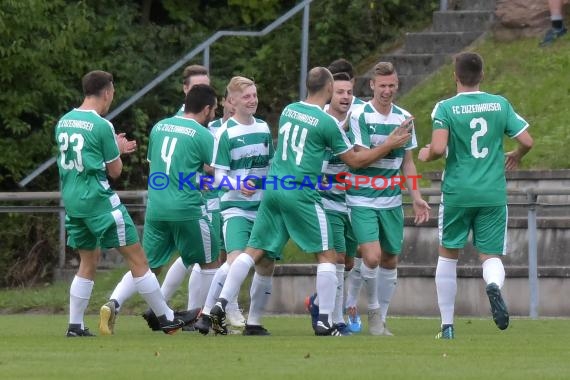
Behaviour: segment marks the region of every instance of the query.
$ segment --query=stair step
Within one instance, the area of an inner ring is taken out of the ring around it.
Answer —
[[[445,33],[441,32],[425,32],[421,33],[406,33],[405,53],[431,53],[436,54],[455,53],[462,50],[483,33],[479,32],[449,32]]]
[[[410,75],[398,75],[399,83],[398,87],[398,91],[399,95],[406,93],[422,81],[427,78],[428,74],[414,74]]]
[[[448,1],[449,5],[448,6],[449,10],[489,10],[494,11],[496,8],[496,0],[454,0],[452,1]]]
[[[433,12],[433,30],[436,32],[481,32],[487,30],[494,20],[494,12],[488,11],[471,10],[465,11],[460,11]]]
[[[444,64],[451,61],[449,55],[445,54],[390,54],[381,56],[381,61],[385,61],[393,63],[399,76],[406,75],[430,74]]]

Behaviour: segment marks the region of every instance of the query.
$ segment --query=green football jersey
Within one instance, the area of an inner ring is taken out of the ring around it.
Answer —
[[[444,204],[458,206],[497,206],[506,205],[507,198],[506,193],[505,162],[503,140],[505,134],[513,139],[528,127],[528,123],[515,112],[511,104],[503,97],[479,91],[460,93],[449,99],[437,103],[431,115],[433,129],[445,129],[449,131],[446,160],[442,189]]]
[[[88,217],[103,214],[120,205],[120,198],[111,189],[107,179],[106,170],[106,164],[119,158],[120,152],[116,141],[114,128],[112,124],[92,110],[86,110],[74,109],[63,116],[59,121],[55,129],[55,139],[59,147],[59,153],[57,159],[62,192],[62,197],[67,215],[74,217]]]
[[[213,167],[228,171],[227,175],[237,180],[241,185],[247,176],[256,176],[259,188],[262,180],[267,174],[270,161],[274,153],[272,138],[269,126],[262,120],[255,118],[253,123],[249,125],[242,124],[233,118],[229,118],[222,126],[217,133],[214,149]],[[250,197],[244,196],[238,189],[230,190],[221,186],[224,191],[221,197],[220,207],[222,211],[232,208],[253,211],[258,208],[263,192],[258,190]]]
[[[322,110],[319,106],[301,101],[288,105],[283,111],[280,117],[279,126],[278,146],[270,170],[270,177],[275,177],[286,183],[291,183],[311,185],[317,188],[318,178],[322,173],[323,162],[327,157],[326,147],[330,148],[333,155],[339,155],[353,148],[344,131],[339,128],[334,118]],[[268,188],[272,187],[269,183]]]
[[[398,207],[402,205],[401,187],[395,183],[400,182],[399,175],[406,151],[418,147],[414,128],[411,138],[403,147],[392,150],[389,154],[370,164],[367,168],[351,169],[352,186],[347,191],[347,204],[352,207],[365,207],[379,209],[386,209]],[[355,145],[359,145],[366,148],[373,148],[384,143],[391,132],[400,126],[403,121],[411,116],[407,111],[393,104],[389,115],[380,114],[369,101],[357,111],[351,115],[351,128],[350,132]],[[364,184],[360,183],[357,190],[354,179],[355,175],[368,177],[368,183]]]
[[[150,134],[147,158],[150,164],[147,211],[146,218],[150,220],[177,221],[198,219],[205,214],[206,210],[203,198],[201,193],[199,180],[203,165],[211,163],[214,139],[209,130],[192,119],[178,116],[174,116],[160,121],[154,126]]]

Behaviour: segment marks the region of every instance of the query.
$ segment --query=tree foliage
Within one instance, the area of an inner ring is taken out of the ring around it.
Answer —
[[[0,147],[0,190],[15,191],[19,180],[56,153],[53,135],[54,124],[63,113],[80,104],[82,98],[80,80],[87,71],[98,69],[110,71],[114,75],[116,91],[114,107],[121,103],[217,30],[260,30],[295,5],[297,1],[257,0],[221,0],[197,1],[175,0],[134,0],[118,2],[111,0],[5,0],[0,3]],[[364,58],[377,53],[377,48],[382,42],[393,38],[409,22],[428,19],[436,5],[436,1],[360,0],[316,0],[311,3],[309,66],[326,65],[336,58],[344,57],[356,63]],[[210,50],[212,82],[220,94],[231,76],[238,74],[254,78],[257,83],[260,100],[259,116],[274,124],[283,106],[299,97],[301,13],[263,38],[225,37],[214,44]],[[125,132],[139,143],[140,151],[126,159],[125,174],[120,182],[114,183],[115,188],[141,189],[146,183],[145,155],[148,131],[156,121],[174,112],[182,102],[180,70],[150,92],[113,121],[117,131]],[[58,190],[57,171],[53,166],[27,186],[28,190]],[[20,257],[29,251],[15,238],[8,240],[0,252],[3,257]],[[48,250],[56,250],[55,236],[46,237]],[[13,229],[27,220],[19,215]],[[12,221],[5,221],[4,229],[11,227]],[[200,63],[201,57],[197,57],[192,63]]]

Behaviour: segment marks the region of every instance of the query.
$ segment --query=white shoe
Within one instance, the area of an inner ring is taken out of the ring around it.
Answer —
[[[227,320],[231,326],[238,328],[242,328],[245,327],[246,323],[246,319],[245,318],[239,309],[232,309],[226,311],[226,316]]]
[[[376,336],[383,335],[384,329],[385,331],[384,325],[382,322],[380,313],[380,309],[378,308],[379,309],[369,310],[368,313],[368,326],[370,334]]]
[[[392,336],[394,335],[387,327],[385,322],[383,322],[382,325],[381,333],[378,335],[387,336]]]

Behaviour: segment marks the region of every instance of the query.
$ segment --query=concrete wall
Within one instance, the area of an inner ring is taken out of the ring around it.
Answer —
[[[439,316],[434,276],[419,275],[421,272],[435,272],[435,268],[419,268],[403,267],[400,271],[397,288],[389,311],[389,315],[430,316]],[[267,308],[269,313],[304,313],[304,298],[314,292],[316,266],[287,265],[281,268],[274,280],[273,293]],[[555,273],[547,269],[539,271],[539,275],[551,275],[539,279],[539,316],[558,317],[570,317],[570,303],[567,296],[570,292],[570,268],[562,272]],[[479,268],[459,269],[458,290],[456,301],[456,315],[473,316],[490,316],[490,307]],[[529,292],[528,279],[518,276],[525,273],[517,268],[507,269],[507,277],[503,292],[504,297],[512,316],[529,316]],[[359,306],[362,311],[366,310],[367,304],[364,291],[360,293]]]

